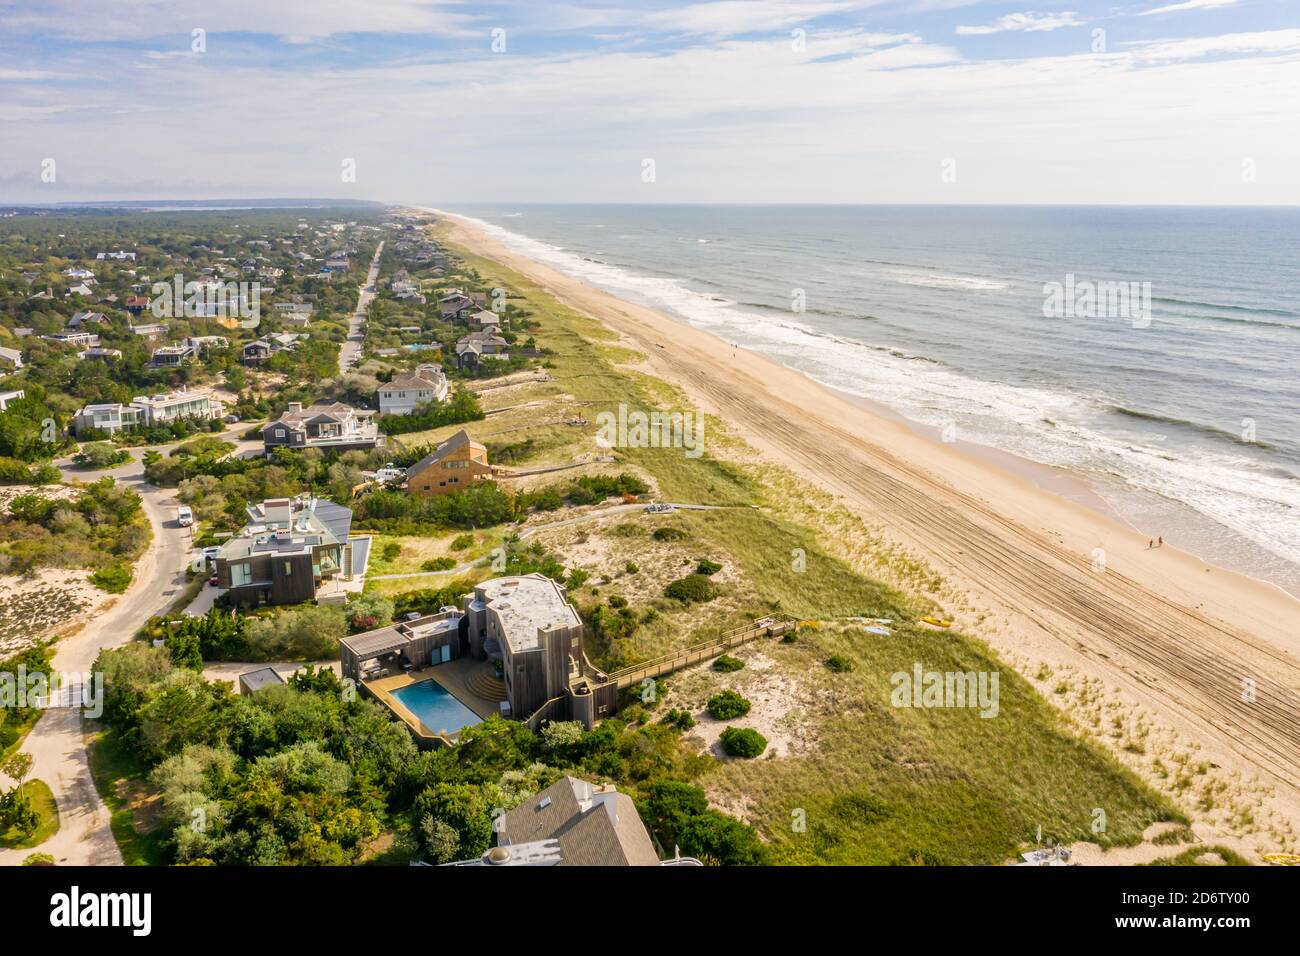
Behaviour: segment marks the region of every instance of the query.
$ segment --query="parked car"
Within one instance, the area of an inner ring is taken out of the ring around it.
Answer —
[[[177,516],[178,524],[182,527],[187,527],[193,525],[193,514],[191,508],[185,504],[178,507]]]

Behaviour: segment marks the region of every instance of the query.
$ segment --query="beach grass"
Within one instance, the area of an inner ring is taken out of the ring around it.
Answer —
[[[915,622],[934,611],[942,581],[912,557],[901,555],[789,472],[762,462],[727,430],[725,422],[706,420],[707,454],[692,459],[676,448],[618,448],[618,466],[645,476],[659,500],[720,506],[719,511],[678,512],[666,520],[686,534],[673,544],[650,541],[626,516],[538,537],[560,555],[591,552],[591,535],[622,536],[604,577],[573,592],[579,605],[631,592],[660,613],[620,647],[594,648],[624,660],[650,657],[771,612],[818,623],[790,643],[762,641],[760,652],[772,665],[721,676],[704,667],[717,687],[738,681],[789,685],[788,706],[779,718],[797,744],[753,760],[717,759],[701,781],[716,803],[756,824],[779,863],[994,864],[1006,861],[1041,834],[1059,842],[1087,840],[1105,847],[1137,844],[1152,822],[1188,819],[1100,745],[1077,737],[1065,717],[980,641],[956,631],[931,629]],[[563,306],[526,277],[448,241],[445,226],[434,229],[486,281],[522,293],[545,347],[550,381],[528,392],[587,412],[618,407],[685,410],[691,406],[675,388],[643,372],[640,353],[619,346],[608,328]],[[892,674],[911,673],[918,662],[925,671],[998,674],[998,715],[982,718],[976,709],[892,707]],[[723,564],[721,597],[689,608],[653,598],[642,582],[653,561],[690,571],[690,562],[705,557]],[[594,449],[595,423],[586,427],[538,426],[537,457],[552,460]],[[667,707],[702,705],[686,688],[705,678],[677,675],[668,679]],[[891,636],[868,635],[854,618],[890,618]],[[515,422],[494,416],[469,427],[475,437]],[[638,575],[617,571],[625,559],[642,569]],[[833,656],[847,668],[836,674],[825,663]],[[523,419],[517,435],[535,437]]]

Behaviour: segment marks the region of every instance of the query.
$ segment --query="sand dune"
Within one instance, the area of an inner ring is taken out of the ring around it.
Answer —
[[[454,241],[535,281],[563,303],[604,323],[645,354],[654,373],[678,386],[703,409],[724,419],[760,453],[831,492],[937,570],[988,621],[969,629],[1015,659],[1070,663],[1128,692],[1130,700],[1150,709],[1219,767],[1258,773],[1273,784],[1275,809],[1295,820],[1300,801],[1300,603],[1278,588],[1212,566],[1168,546],[1147,550],[1147,538],[1095,510],[1049,492],[958,447],[932,440],[771,361],[649,309],[631,304],[518,255],[458,218],[450,217]],[[1095,549],[1104,549],[1105,571],[1094,571]]]

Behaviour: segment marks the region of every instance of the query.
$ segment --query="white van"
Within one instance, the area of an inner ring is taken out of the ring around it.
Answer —
[[[193,514],[191,508],[185,505],[179,505],[177,514],[178,524],[182,527],[187,527],[193,525]]]

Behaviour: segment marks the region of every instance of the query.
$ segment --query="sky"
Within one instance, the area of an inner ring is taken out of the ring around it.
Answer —
[[[0,0],[0,202],[233,197],[339,197],[450,206],[482,202],[1300,204],[1300,0],[1165,0],[993,3],[956,0],[706,0],[702,2],[426,2],[422,0],[37,0]]]

